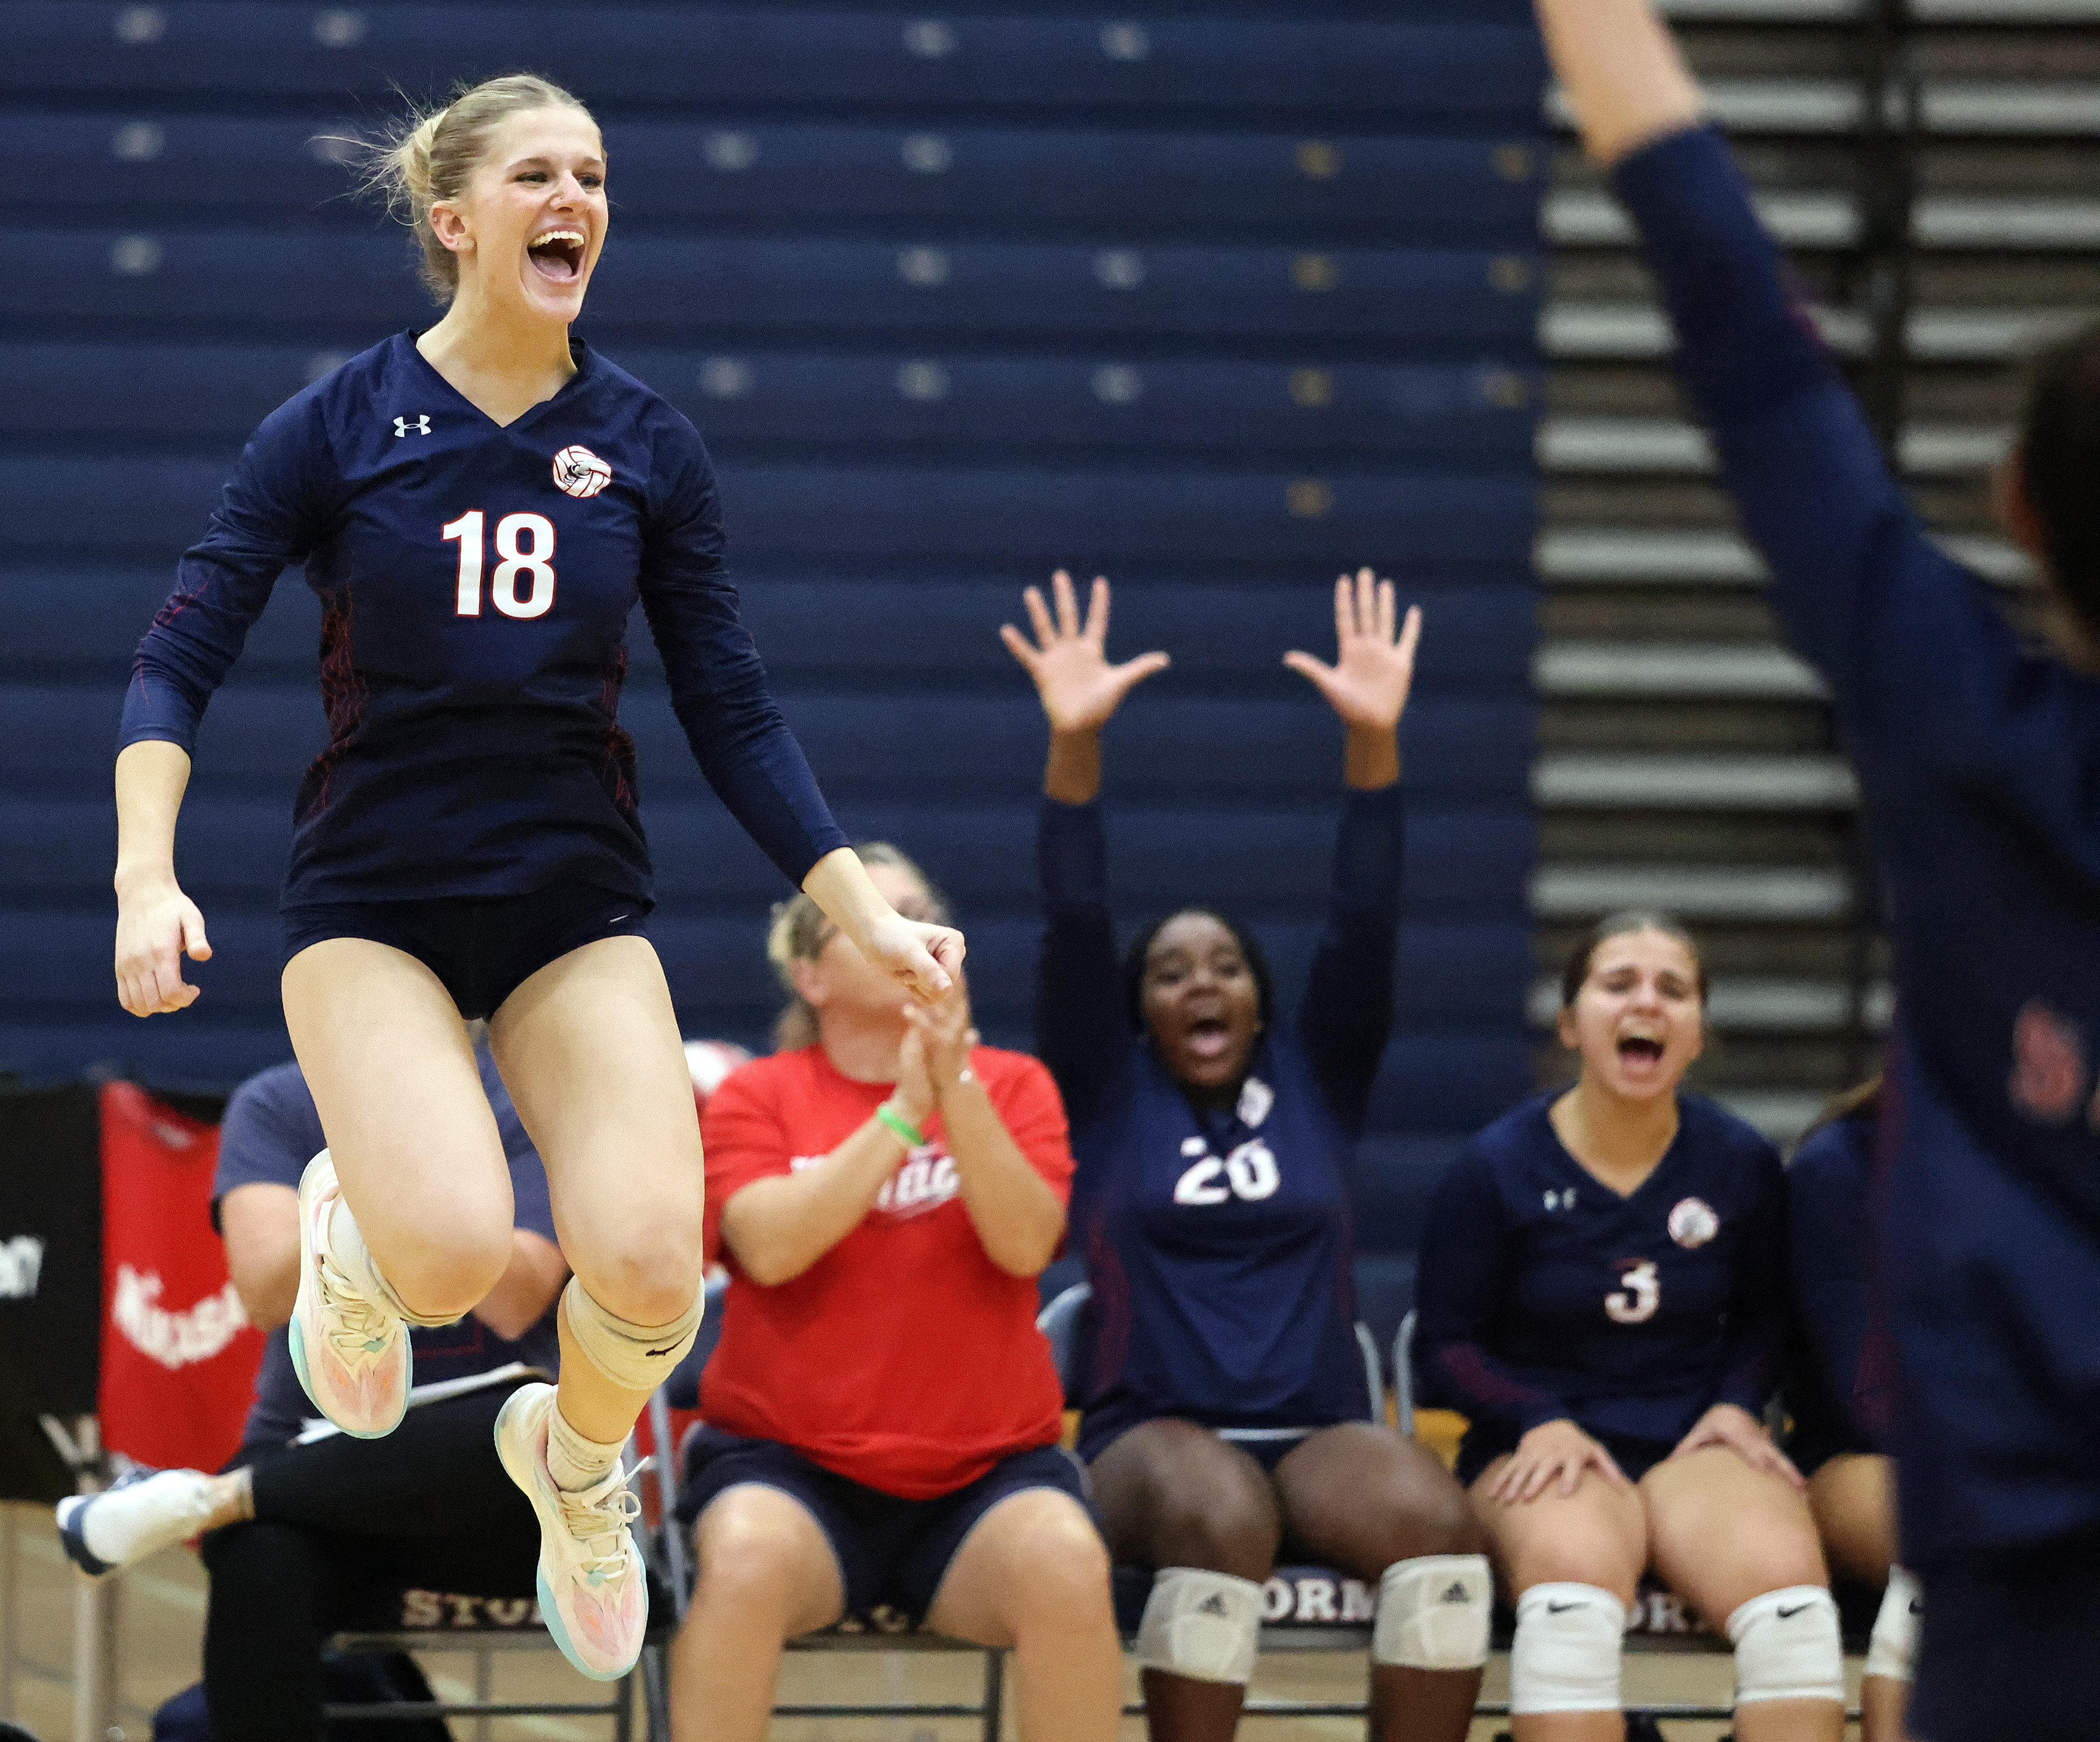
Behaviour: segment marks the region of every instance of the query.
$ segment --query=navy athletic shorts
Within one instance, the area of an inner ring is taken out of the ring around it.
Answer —
[[[733,1486],[752,1483],[774,1488],[796,1501],[815,1520],[832,1548],[841,1575],[846,1619],[893,1633],[922,1622],[954,1558],[975,1524],[998,1503],[1020,1492],[1044,1488],[1069,1495],[1091,1515],[1082,1468],[1071,1455],[1054,1444],[1010,1454],[978,1479],[947,1494],[923,1500],[897,1497],[827,1471],[785,1444],[702,1426],[693,1433],[686,1452],[677,1515],[688,1529],[713,1498]]]
[[[2091,1742],[2100,1707],[2100,1533],[2088,1533],[2028,1555],[1995,1556],[1937,1569],[1925,1577],[1924,1612],[1917,1674],[1904,1728],[1921,1742]]]
[[[527,977],[562,955],[603,937],[643,934],[651,903],[583,884],[561,882],[523,895],[295,905],[282,910],[285,963],[311,945],[342,937],[383,943],[413,956],[436,974],[465,1019],[484,1018],[492,1014]]]

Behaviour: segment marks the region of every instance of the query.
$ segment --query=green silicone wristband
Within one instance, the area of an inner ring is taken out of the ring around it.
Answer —
[[[883,1125],[909,1146],[914,1148],[923,1146],[926,1140],[922,1132],[893,1110],[886,1101],[876,1108],[875,1116]]]

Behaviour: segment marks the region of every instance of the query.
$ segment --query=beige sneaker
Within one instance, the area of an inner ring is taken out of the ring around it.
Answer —
[[[557,1488],[547,1466],[548,1422],[557,1391],[553,1385],[528,1383],[515,1391],[502,1406],[495,1425],[495,1443],[505,1471],[532,1503],[543,1533],[537,1572],[537,1592],[542,1620],[562,1653],[581,1674],[594,1680],[615,1681],[630,1671],[639,1656],[647,1624],[648,1601],[645,1570],[630,1529],[642,1507],[628,1488],[626,1473],[617,1466],[591,1488],[571,1493]]]
[[[411,1382],[412,1356],[407,1324],[387,1308],[366,1299],[330,1259],[327,1245],[330,1219],[340,1193],[330,1153],[324,1149],[308,1163],[298,1187],[301,1259],[297,1296],[287,1331],[290,1356],[301,1385],[320,1413],[346,1434],[361,1438],[382,1438],[398,1427],[405,1412]]]

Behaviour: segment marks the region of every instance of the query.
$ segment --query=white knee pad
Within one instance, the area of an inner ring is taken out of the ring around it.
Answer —
[[[1485,1665],[1489,1656],[1493,1595],[1492,1575],[1485,1555],[1443,1555],[1416,1557],[1390,1565],[1381,1577],[1371,1655],[1375,1663],[1430,1670],[1466,1670]]]
[[[1626,1612],[1617,1598],[1599,1587],[1576,1582],[1550,1582],[1533,1586],[1524,1593],[1516,1604],[1516,1628],[1511,1651],[1511,1713],[1517,1714],[1619,1710]]]
[[[580,1348],[598,1369],[616,1385],[630,1391],[651,1391],[666,1379],[695,1340],[704,1310],[704,1292],[696,1297],[687,1312],[670,1324],[646,1327],[615,1317],[593,1299],[573,1275],[562,1292],[562,1307],[571,1330]]]
[[[1922,1586],[1916,1578],[1900,1566],[1891,1566],[1884,1599],[1873,1626],[1864,1674],[1909,1682],[1912,1678],[1919,1619],[1923,1609]]]
[[[1741,1605],[1727,1618],[1727,1632],[1735,1647],[1737,1706],[1777,1700],[1844,1700],[1842,1635],[1838,1612],[1828,1590],[1820,1586],[1798,1585],[1767,1593]]]
[[[1155,1575],[1136,1640],[1133,1656],[1141,1666],[1197,1680],[1246,1685],[1255,1666],[1263,1604],[1263,1585],[1247,1580],[1206,1570],[1179,1567],[1158,1569]]]

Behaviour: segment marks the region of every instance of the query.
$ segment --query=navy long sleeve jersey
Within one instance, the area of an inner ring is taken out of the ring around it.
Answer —
[[[1793,1354],[1787,1365],[1785,1390],[1793,1428],[1789,1450],[1806,1474],[1832,1456],[1877,1449],[1858,1401],[1870,1316],[1868,1184],[1877,1120],[1868,1113],[1826,1124],[1806,1138],[1787,1166],[1788,1247],[1795,1325]]]
[[[120,743],[161,739],[191,750],[205,709],[287,565],[301,562],[324,606],[319,667],[331,740],[299,789],[285,903],[507,895],[572,880],[646,901],[651,869],[638,812],[633,748],[615,716],[626,667],[625,628],[638,596],[663,656],[674,707],[712,787],[785,875],[797,883],[822,854],[845,843],[776,705],[724,567],[720,515],[710,461],[692,425],[642,383],[574,342],[577,371],[554,396],[501,427],[448,385],[404,333],[350,359],[267,417],[247,446],[202,540],[183,556],[175,590],[140,645],[125,705]]]
[[[1079,1451],[1090,1459],[1129,1427],[1164,1415],[1238,1431],[1308,1429],[1364,1416],[1366,1385],[1354,1334],[1348,1168],[1389,1029],[1401,867],[1403,806],[1398,787],[1346,795],[1336,847],[1332,905],[1295,1024],[1270,1016],[1235,1109],[1200,1114],[1133,1023],[1126,1004],[1106,891],[1105,845],[1099,806],[1043,803],[1038,846],[1046,920],[1039,985],[1038,1048],[1066,1099],[1076,1164],[1071,1215],[1095,1294],[1086,1342]]]
[[[1440,1180],[1425,1220],[1417,1287],[1417,1348],[1425,1401],[1462,1411],[1471,1422],[1461,1467],[1470,1475],[1534,1427],[1565,1417],[1590,1434],[1668,1448],[1719,1402],[1759,1413],[1775,1386],[1785,1330],[1783,1174],[1776,1152],[1754,1129],[1701,1096],[1681,1096],[1679,1132],[1663,1158],[1636,1191],[1624,1198],[1599,1182],[1568,1153],[1550,1122],[1552,1092],[1528,1100],[1476,1136]]]
[[[1713,434],[1725,482],[1771,574],[1769,597],[1790,642],[1826,678],[1855,769],[1886,891],[1904,1031],[1882,1117],[1895,1124],[1877,1239],[1903,1384],[1897,1439],[1906,1562],[1927,1570],[1952,1555],[2036,1544],[2100,1526],[2100,1118],[2092,1063],[2100,1049],[2100,681],[2025,650],[1977,579],[1934,545],[1887,470],[1856,404],[1795,304],[1721,139],[1703,128],[1656,142],[1617,165],[1617,189],[1638,223],[1679,337],[1679,370]]]

